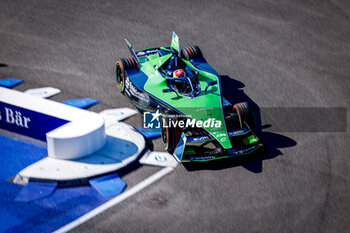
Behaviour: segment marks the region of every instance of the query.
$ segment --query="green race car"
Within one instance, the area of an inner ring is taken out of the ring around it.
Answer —
[[[129,42],[126,41],[133,57],[119,59],[116,63],[116,80],[119,91],[127,96],[139,111],[143,112],[145,128],[161,128],[161,137],[167,151],[175,156],[179,162],[192,161],[208,161],[236,156],[240,156],[263,150],[264,146],[260,139],[254,134],[255,124],[253,115],[247,103],[237,103],[233,105],[222,96],[220,76],[205,60],[200,49],[196,46],[186,47],[180,50],[179,37],[173,32],[171,46],[151,48],[135,51]]]

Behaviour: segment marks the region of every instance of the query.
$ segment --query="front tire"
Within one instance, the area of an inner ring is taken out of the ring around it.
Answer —
[[[178,127],[173,127],[173,126],[168,124],[169,120],[173,120],[175,119],[171,119],[165,116],[162,116],[161,119],[161,138],[165,147],[166,150],[171,154],[173,153],[180,139],[181,135],[181,129],[177,126]],[[166,125],[164,125],[163,118],[166,123]]]
[[[248,124],[248,125],[252,131],[255,131],[255,120],[250,107],[248,103],[246,102],[241,102],[243,103],[238,103],[233,106],[234,110],[238,116],[238,117],[241,129],[242,128],[245,126],[244,123],[244,122]]]

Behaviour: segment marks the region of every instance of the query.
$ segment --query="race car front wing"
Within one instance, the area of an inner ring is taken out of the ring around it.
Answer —
[[[227,132],[233,147],[227,150],[224,149],[216,143],[214,137],[210,135],[188,136],[188,137],[182,132],[181,138],[173,154],[179,163],[184,162],[200,162],[209,161],[244,155],[264,151],[264,146],[260,139],[258,138],[248,126],[245,127],[237,130],[232,130]],[[212,143],[211,148],[206,146],[210,143]]]

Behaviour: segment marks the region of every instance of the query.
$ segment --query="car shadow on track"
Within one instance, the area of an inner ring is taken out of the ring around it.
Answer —
[[[3,67],[7,67],[9,65],[2,63],[0,63],[0,68]]]
[[[256,134],[263,142],[265,146],[265,152],[258,154],[244,156],[208,162],[186,163],[183,164],[188,171],[205,170],[219,170],[238,166],[242,166],[251,172],[258,173],[262,172],[263,161],[269,159],[275,158],[275,157],[283,154],[279,149],[289,147],[294,147],[297,143],[293,139],[277,133],[262,131],[268,128],[272,125],[262,125],[260,110],[259,106],[248,96],[247,96],[243,90],[245,86],[242,82],[231,78],[229,76],[223,75],[221,78],[223,96],[233,104],[241,102],[248,102],[254,114],[256,125]]]

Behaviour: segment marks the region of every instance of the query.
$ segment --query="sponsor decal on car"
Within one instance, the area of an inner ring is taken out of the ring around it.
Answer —
[[[249,131],[249,129],[247,128],[243,128],[238,130],[233,131],[229,131],[228,134],[229,138],[230,137],[243,134]]]
[[[129,96],[133,96],[146,103],[149,103],[149,99],[147,95],[146,94],[139,91],[133,84],[128,77],[125,81],[126,91]]]
[[[190,137],[188,138],[188,142],[197,142],[206,141],[212,139],[208,136],[199,136],[195,137]]]
[[[152,49],[154,50],[149,50],[137,52],[137,56],[140,56],[147,55],[158,52],[158,49]]]
[[[191,157],[190,160],[205,160],[218,158],[215,156],[202,156],[200,157]]]

